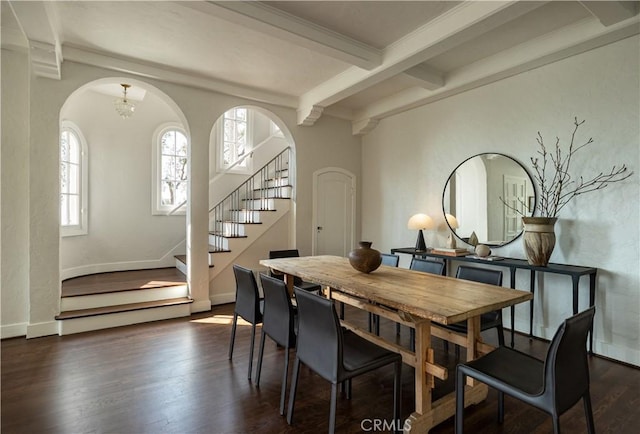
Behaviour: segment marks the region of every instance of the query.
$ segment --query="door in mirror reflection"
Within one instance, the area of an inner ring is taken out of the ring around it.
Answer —
[[[479,243],[494,246],[504,245],[512,241],[520,235],[523,227],[521,217],[531,215],[528,211],[528,205],[531,201],[535,203],[535,192],[531,177],[522,165],[515,160],[502,154],[487,153],[474,156],[462,162],[452,173],[447,180],[443,195],[443,211],[456,217],[459,227],[453,231],[457,237],[466,242],[472,233],[476,234]]]

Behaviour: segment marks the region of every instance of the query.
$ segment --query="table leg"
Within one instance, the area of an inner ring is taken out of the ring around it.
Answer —
[[[429,360],[431,328],[431,322],[427,321],[416,323],[416,362],[415,373],[416,409],[403,424],[404,433],[428,433],[431,428],[450,418],[455,414],[455,392],[450,393],[434,402],[431,402],[434,377],[419,367],[425,367],[425,362]],[[467,358],[471,360],[478,357],[478,343],[482,342],[480,335],[480,316],[468,319],[467,350]],[[488,394],[488,386],[476,381],[473,385],[467,385],[465,393],[465,407],[482,402]]]
[[[578,308],[579,286],[579,276],[572,276],[573,290],[573,315],[577,314],[578,312]]]
[[[529,336],[532,337],[533,335],[532,331],[533,325],[534,309],[535,287],[535,281],[536,277],[535,272],[536,271],[532,270],[530,272],[530,293],[531,291],[533,297],[532,298],[529,302],[530,317],[529,319],[530,325]]]
[[[510,306],[511,326],[511,346],[513,349],[514,345],[515,321],[515,305],[511,305],[513,306]],[[515,267],[511,267],[510,270],[510,288],[515,290],[516,269]]]
[[[596,272],[593,272],[589,277],[590,281],[589,286],[590,284],[589,293],[589,307],[594,306],[595,304],[595,299],[596,277]],[[591,325],[589,339],[589,354],[593,355],[593,322]]]
[[[294,287],[294,280],[295,276],[289,274],[285,274],[284,276],[285,284],[286,282],[288,292],[290,297],[293,297],[294,293],[293,289]]]

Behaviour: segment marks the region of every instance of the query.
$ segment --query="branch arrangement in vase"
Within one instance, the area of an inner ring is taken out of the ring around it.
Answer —
[[[572,177],[570,170],[573,157],[579,151],[594,142],[592,137],[581,145],[576,145],[576,135],[579,128],[585,121],[578,121],[577,116],[574,121],[574,127],[568,149],[564,151],[557,136],[553,150],[547,150],[542,136],[539,131],[536,140],[540,148],[538,157],[531,157],[531,161],[534,172],[534,178],[538,186],[539,199],[536,206],[540,217],[556,217],[562,208],[579,195],[603,189],[610,184],[622,181],[630,177],[634,173],[629,171],[625,164],[618,166],[613,166],[609,172],[601,172],[589,179],[580,176],[576,178]],[[503,200],[504,204],[522,215],[521,211],[508,205]]]

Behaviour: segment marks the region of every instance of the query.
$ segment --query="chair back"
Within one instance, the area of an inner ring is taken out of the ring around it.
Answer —
[[[294,288],[298,309],[298,337],[296,353],[298,358],[306,365],[326,380],[333,382],[337,379],[339,367],[343,356],[342,347],[343,338],[340,323],[334,307],[334,301],[300,289]]]
[[[299,257],[299,251],[296,249],[289,249],[287,250],[273,250],[269,252],[269,259],[287,258],[294,257]]]
[[[262,315],[260,309],[260,296],[256,280],[252,270],[242,267],[234,263],[233,267],[236,283],[236,295],[235,312],[250,323],[255,324],[262,322]]]
[[[288,249],[286,250],[273,250],[269,252],[269,259],[275,259],[286,258],[299,257],[300,255],[298,249]],[[269,272],[270,276],[284,281],[284,274],[278,272],[274,273],[271,269]],[[294,275],[294,285],[299,285],[302,283],[302,279]]]
[[[413,258],[410,265],[410,269],[416,271],[439,275],[445,275],[445,266],[444,262],[440,262],[432,261],[427,260],[418,258]]]
[[[494,270],[465,266],[459,266],[456,274],[456,278],[466,280],[495,285],[498,286],[502,286],[502,271],[498,270]]]
[[[587,336],[592,327],[595,310],[594,306],[565,320],[557,330],[549,347],[545,362],[545,389],[544,393],[553,402],[558,414],[562,414],[582,398],[589,387],[589,374],[586,343]]]
[[[281,346],[288,347],[293,347],[295,344],[295,336],[294,323],[295,317],[294,312],[285,282],[261,273],[260,278],[264,295],[264,306],[262,330]]]
[[[381,265],[391,266],[393,267],[397,267],[399,263],[399,256],[394,254],[383,254],[385,253],[381,254],[382,260]]]

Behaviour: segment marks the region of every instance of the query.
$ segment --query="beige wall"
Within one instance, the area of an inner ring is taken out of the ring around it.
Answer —
[[[624,162],[635,174],[631,179],[598,192],[580,197],[562,211],[556,227],[558,242],[551,260],[555,262],[599,267],[596,299],[595,352],[640,366],[640,211],[639,207],[640,187],[639,64],[640,38],[634,37],[383,120],[363,141],[362,235],[384,249],[415,245],[416,233],[406,228],[407,219],[416,212],[425,212],[442,224],[442,189],[451,171],[463,160],[475,154],[486,152],[504,153],[529,166],[529,158],[537,152],[536,135],[539,130],[549,145],[553,145],[557,134],[564,142],[570,137],[574,116],[587,121],[580,130],[580,141],[592,136],[595,142],[573,161],[575,173],[593,174]],[[572,313],[571,278],[544,275],[543,290],[536,293],[534,321],[535,334],[550,338],[561,320]],[[494,250],[498,255],[524,258],[520,238],[510,245]],[[442,227],[438,230],[424,235],[429,245],[443,245],[447,232]],[[528,306],[517,307],[516,328],[528,331]],[[580,309],[586,308],[588,297],[588,279],[583,279],[580,286]],[[528,288],[528,275],[522,271],[518,278],[518,287]]]
[[[2,81],[1,86],[2,106],[1,181],[1,208],[0,219],[2,227],[0,242],[1,250],[0,280],[1,308],[0,316],[2,321],[2,337],[13,335],[21,331],[21,324],[26,323],[28,311],[29,291],[29,280],[28,271],[29,267],[28,222],[27,216],[28,212],[29,158],[28,85],[29,68],[25,56],[18,53],[2,50]]]

